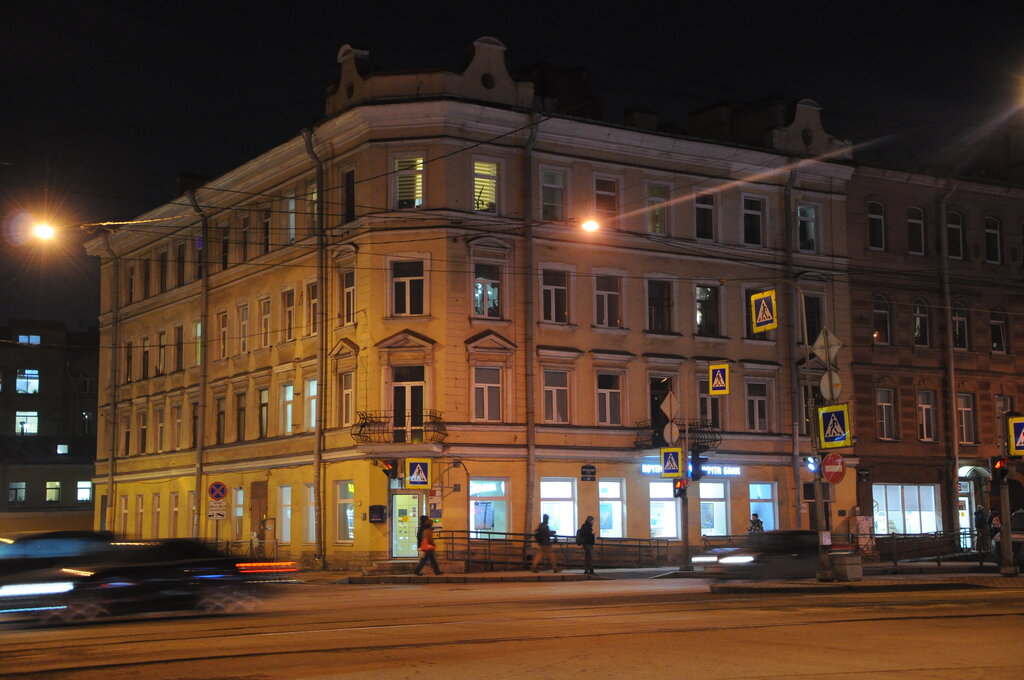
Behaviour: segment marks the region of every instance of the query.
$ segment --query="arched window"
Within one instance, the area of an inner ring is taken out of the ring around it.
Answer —
[[[870,201],[867,205],[867,212],[869,243],[869,248],[876,250],[885,250],[886,243],[885,232],[885,225],[884,206],[880,202]]]
[[[1001,310],[993,309],[990,314],[990,325],[991,351],[999,353],[1006,353],[1008,348],[1007,339],[1006,316]]]
[[[875,295],[873,303],[873,341],[877,344],[890,344],[890,304],[883,296]]]
[[[961,303],[955,303],[952,308],[952,317],[953,343],[954,348],[959,349],[969,349],[969,330],[968,313],[966,307]]]
[[[914,345],[920,347],[930,347],[930,315],[927,303],[922,298],[916,298],[913,304],[913,331]]]

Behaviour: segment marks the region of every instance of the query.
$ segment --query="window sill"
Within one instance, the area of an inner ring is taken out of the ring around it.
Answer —
[[[670,331],[654,330],[645,329],[643,332],[645,335],[656,336],[683,337],[682,333]]]
[[[608,332],[626,334],[630,332],[629,328],[621,326],[614,326],[592,325],[591,328],[596,331],[601,332]]]
[[[726,342],[731,341],[732,337],[717,335],[708,335],[694,334],[693,337],[694,339],[713,342]]]
[[[566,322],[559,322],[542,320],[538,322],[538,326],[542,328],[561,329],[567,329],[574,330],[578,328],[577,324]]]
[[[493,325],[508,326],[512,324],[512,320],[505,318],[497,318],[481,316],[471,316],[470,321],[471,325],[491,324]]]

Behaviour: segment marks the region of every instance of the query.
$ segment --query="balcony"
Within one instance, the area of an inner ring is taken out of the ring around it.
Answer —
[[[672,442],[667,442],[661,432],[656,432],[650,420],[637,421],[636,425],[637,431],[633,446],[637,449],[648,449],[675,446],[700,451],[700,452],[717,449],[722,440],[720,430],[712,425],[711,421],[702,419],[693,419],[675,418],[671,421],[679,433]]]
[[[434,410],[422,411],[357,411],[358,422],[352,426],[351,433],[354,439],[361,444],[396,444],[443,443],[447,436],[442,412]]]

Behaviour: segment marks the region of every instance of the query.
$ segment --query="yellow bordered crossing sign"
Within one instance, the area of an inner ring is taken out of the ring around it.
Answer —
[[[850,430],[849,404],[840,404],[831,406],[820,407],[817,409],[818,419],[819,441],[822,448],[838,448],[852,446],[852,434]]]
[[[415,489],[430,488],[431,470],[430,471],[431,459],[405,459],[405,489]]]
[[[730,390],[729,379],[729,368],[728,364],[709,365],[708,392],[709,395],[728,395]]]
[[[760,333],[778,328],[776,291],[772,289],[751,295],[750,301],[751,305],[751,325],[753,333]]]
[[[684,476],[684,461],[681,448],[660,448],[661,468],[662,468],[661,477],[666,478],[675,478]]]
[[[1024,456],[1024,416],[1012,416],[1007,418],[1008,434],[1008,451],[1010,456]]]

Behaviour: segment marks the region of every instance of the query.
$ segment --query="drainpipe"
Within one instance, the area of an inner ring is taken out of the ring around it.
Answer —
[[[938,230],[940,283],[946,322],[946,353],[945,351],[948,408],[947,413],[947,445],[950,457],[951,468],[948,472],[949,485],[947,503],[951,527],[955,522],[958,528],[958,492],[959,446],[957,427],[957,397],[954,347],[953,342],[952,306],[949,276],[948,245],[948,234],[945,227],[946,221],[947,202],[958,186],[958,182],[949,179],[947,187],[938,202]]]
[[[316,328],[318,334],[317,351],[317,402],[312,459],[313,476],[315,551],[314,560],[320,568],[326,568],[323,516],[322,453],[327,397],[326,362],[327,346],[327,304],[329,298],[326,281],[326,243],[323,190],[325,173],[322,160],[318,157],[313,147],[312,130],[307,128],[301,131],[307,154],[315,167],[315,178],[318,195],[315,210],[317,292],[318,298]]]
[[[107,505],[103,528],[113,533],[115,529],[115,468],[117,440],[117,423],[118,369],[120,353],[119,339],[120,277],[120,260],[110,244],[110,231],[103,234],[103,243],[111,259],[112,266],[111,335],[110,339],[111,355],[110,363],[109,414],[108,432],[109,434],[107,484]]]
[[[186,194],[195,212],[199,217],[201,225],[201,247],[198,253],[198,260],[202,270],[200,295],[201,299],[199,351],[200,372],[197,407],[198,411],[195,436],[195,506],[193,510],[193,526],[192,539],[199,539],[200,529],[203,483],[203,463],[205,443],[205,420],[209,357],[208,353],[209,337],[208,317],[209,297],[209,266],[207,254],[209,239],[209,227],[207,215],[200,206],[194,190],[189,190]]]
[[[535,111],[530,111],[530,132],[524,148],[523,161],[523,207],[523,221],[522,230],[524,245],[523,265],[524,275],[524,305],[525,327],[524,335],[525,383],[526,455],[524,533],[529,535],[535,522],[536,450],[535,345],[534,262],[532,207],[532,156],[537,130],[537,115]],[[530,542],[526,539],[523,544],[523,557],[525,561]]]
[[[802,299],[796,279],[793,262],[793,254],[797,245],[793,222],[792,188],[796,180],[796,169],[790,171],[784,190],[784,208],[786,239],[785,277],[789,285],[784,289],[787,297],[785,308],[791,312],[786,316],[790,341],[788,345],[788,360],[791,390],[791,463],[793,482],[793,500],[795,528],[802,529],[801,502],[802,488],[800,480],[801,459],[800,436],[800,423],[802,415],[800,404],[800,385],[796,362],[799,349],[797,335],[799,326],[795,312],[797,296],[800,295],[800,308],[803,309]]]

